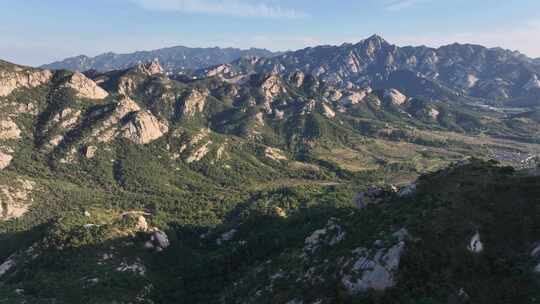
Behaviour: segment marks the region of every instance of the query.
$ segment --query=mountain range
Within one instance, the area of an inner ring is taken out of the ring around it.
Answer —
[[[399,47],[389,43],[379,36],[375,35],[354,44],[345,44],[338,46],[319,46],[281,54],[255,49],[244,51],[229,49],[190,49],[181,47],[122,55],[106,54],[94,58],[78,57],[44,66],[48,68],[63,68],[83,71],[88,69],[105,70],[125,68],[157,58],[164,67],[167,72],[203,76],[218,74],[228,77],[250,72],[283,74],[298,71],[315,76],[332,85],[361,88],[367,86],[377,89],[393,87],[401,90],[409,95],[421,96],[433,99],[455,99],[465,97],[480,99],[482,103],[503,106],[536,106],[540,97],[540,67],[537,59],[532,59],[518,52],[467,44],[453,44],[438,48],[420,47]]]
[[[169,72],[175,71],[194,70],[200,69],[215,65],[233,61],[245,56],[270,57],[280,53],[274,53],[264,49],[258,49],[254,48],[246,50],[231,48],[192,48],[181,46],[176,46],[150,51],[140,51],[127,54],[105,53],[94,57],[90,57],[83,55],[44,65],[41,67],[48,69],[66,69],[76,71],[96,70],[101,72],[114,70],[125,69],[143,63],[158,59],[161,63],[164,69]]]
[[[539,69],[531,59],[516,52],[457,44],[437,49],[393,46],[375,35],[354,45],[324,46],[262,57],[247,56],[188,70],[185,63],[152,57],[114,69],[76,71],[27,67],[0,60],[0,292],[0,299],[10,303],[370,303],[534,303],[539,296],[540,248],[539,206],[540,116],[534,78]]]
[[[410,95],[421,96],[434,99],[455,99],[461,97],[480,98],[485,104],[500,105],[523,106],[536,105],[539,99],[540,85],[540,67],[533,60],[518,52],[495,48],[491,49],[476,45],[463,44],[452,44],[435,49],[426,47],[400,47],[390,44],[379,36],[375,35],[356,44],[344,44],[340,46],[320,46],[287,53],[269,58],[262,58],[247,62],[241,59],[221,68],[229,67],[232,71],[276,73],[299,71],[316,76],[325,82],[343,87],[363,87],[382,88],[395,87]]]

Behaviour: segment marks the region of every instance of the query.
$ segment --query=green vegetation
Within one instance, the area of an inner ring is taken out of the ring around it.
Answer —
[[[12,118],[21,135],[1,139],[3,151],[14,157],[0,173],[0,298],[0,303],[296,303],[449,303],[534,303],[539,281],[533,270],[538,262],[529,254],[540,239],[538,214],[540,181],[535,173],[505,165],[530,166],[540,148],[531,135],[539,129],[535,111],[508,116],[466,104],[411,98],[401,105],[385,97],[382,91],[369,92],[364,101],[346,106],[327,98],[334,89],[310,76],[297,84],[295,76],[250,75],[240,84],[214,77],[176,81],[160,74],[151,75],[141,67],[91,76],[110,92],[108,97],[96,100],[77,97],[77,88],[65,88],[71,72],[57,71],[49,84],[33,88],[20,88],[0,100],[0,108],[11,116],[0,117],[9,127]],[[398,269],[392,275],[395,280],[387,290],[354,292],[344,281],[364,251],[375,257],[377,250],[389,250],[397,243],[396,231],[408,231]],[[382,187],[380,197],[361,209],[356,202],[371,186]],[[474,233],[480,233],[485,251],[475,254],[466,249]],[[392,185],[402,189],[415,179],[418,187],[407,196],[390,189]],[[455,163],[469,156],[501,158],[501,163],[476,159]],[[17,109],[31,99],[35,112]],[[146,120],[135,120],[139,113],[147,113]],[[157,239],[166,235],[166,246]]]

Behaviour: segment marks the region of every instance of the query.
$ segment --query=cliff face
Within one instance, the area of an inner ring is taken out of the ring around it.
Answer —
[[[161,137],[168,132],[168,124],[160,121],[148,111],[144,111],[140,112],[137,112],[129,118],[129,122],[122,127],[120,133],[121,131],[122,136],[138,144],[146,144],[151,142]]]
[[[96,99],[102,99],[106,98],[109,94],[105,90],[100,87],[93,81],[77,71],[70,76],[68,81],[63,86],[73,89],[78,92],[76,96],[81,98]]]
[[[28,210],[32,202],[31,193],[34,189],[36,183],[26,180],[18,179],[8,184],[0,184],[0,221],[3,221],[18,218],[24,215]]]
[[[48,70],[44,70],[24,69],[17,66],[13,66],[9,69],[4,69],[0,70],[0,96],[6,96],[10,94],[15,90],[21,88],[33,88],[42,85],[46,84],[52,79],[53,73]]]

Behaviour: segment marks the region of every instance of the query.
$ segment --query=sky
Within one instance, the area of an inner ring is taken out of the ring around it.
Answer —
[[[93,56],[109,51],[121,53],[180,45],[195,47],[235,47],[244,48],[255,47],[284,51],[325,44],[338,45],[347,42],[355,43],[376,33],[391,43],[399,45],[424,45],[435,47],[456,42],[481,44],[490,47],[501,47],[519,51],[531,57],[540,57],[540,0],[286,0],[60,0],[0,0],[0,59],[22,64],[35,66],[82,54]]]

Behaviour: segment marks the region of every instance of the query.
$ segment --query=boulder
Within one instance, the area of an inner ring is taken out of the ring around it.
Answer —
[[[145,242],[144,247],[147,249],[154,249],[159,252],[163,251],[164,250],[170,246],[170,242],[166,233],[156,228],[151,228],[150,231],[151,231],[150,238],[149,240]]]
[[[237,230],[236,229],[232,229],[227,232],[222,234],[216,241],[217,244],[220,245],[224,242],[232,240],[237,232]]]
[[[271,159],[271,160],[280,161],[287,160],[287,158],[280,149],[268,147],[266,147],[264,153],[265,153],[265,157]]]
[[[540,263],[536,265],[534,269],[535,274],[536,273],[540,273]]]
[[[142,215],[141,215],[137,217],[137,223],[135,228],[140,231],[147,231],[149,228],[149,226],[147,222],[145,217]]]
[[[531,257],[538,258],[540,258],[540,242],[537,242],[534,246],[533,250],[531,252]]]
[[[17,125],[11,118],[7,117],[8,118],[1,119],[0,122],[0,140],[9,140],[20,139],[21,137],[21,131]]]
[[[20,217],[26,213],[31,203],[30,195],[34,188],[35,184],[31,181],[20,179],[16,179],[10,183],[0,185],[0,221],[12,219]]]
[[[95,146],[87,146],[84,151],[84,156],[89,159],[95,157],[95,153],[97,152],[98,148]]]
[[[83,227],[83,228],[87,229],[91,229],[95,227],[98,228],[100,227],[100,225],[89,223],[88,224],[84,224]]]
[[[406,228],[392,234],[398,242],[388,248],[380,248],[375,251],[369,250],[366,248],[358,248],[353,251],[354,257],[346,262],[342,267],[342,275],[341,282],[349,294],[353,295],[370,290],[382,291],[395,286],[396,282],[396,273],[399,268],[400,260],[405,248],[405,239],[409,237]],[[380,245],[375,244],[376,248]]]
[[[158,120],[151,112],[147,111],[139,111],[134,114],[126,124],[122,127],[121,132],[122,136],[135,143],[140,144],[146,144],[151,142],[163,136],[168,130],[168,123]]]
[[[5,261],[1,264],[0,265],[0,278],[16,266],[16,263],[13,256],[11,256]]]
[[[414,182],[410,184],[401,188],[398,193],[399,198],[400,197],[404,197],[409,196],[415,193],[416,192],[417,184]]]
[[[5,169],[11,162],[13,158],[13,156],[9,154],[5,153],[1,151],[0,152],[0,170]]]
[[[47,146],[47,147],[51,149],[58,146],[64,139],[65,138],[61,135],[55,135],[48,141]]]
[[[405,103],[408,99],[406,96],[399,91],[395,89],[388,89],[384,91],[384,98],[391,102],[392,104],[397,105],[401,105]]]
[[[440,114],[440,111],[433,107],[428,107],[417,112],[416,115],[420,117],[424,117],[428,118],[432,120],[437,120]]]
[[[481,241],[480,237],[480,233],[477,231],[473,236],[471,239],[467,248],[470,252],[475,253],[481,253],[483,250],[483,244]]]
[[[285,218],[287,217],[287,213],[285,209],[276,206],[276,207],[273,208],[272,213],[276,216],[281,218]]]
[[[367,207],[368,205],[373,204],[377,204],[383,201],[385,192],[383,188],[372,186],[370,187],[369,187],[367,191],[358,193],[353,200],[353,202],[359,209],[363,209]]]
[[[530,255],[534,260],[535,258],[538,263],[533,270],[536,273],[540,273],[540,242],[536,242],[534,245]]]
[[[136,231],[140,231],[145,232],[150,230],[150,227],[147,222],[145,216],[148,216],[152,214],[142,211],[126,211],[128,212],[124,212],[118,217],[123,221],[125,221],[129,223],[133,226]]]
[[[132,264],[130,264],[125,261],[122,262],[116,269],[116,271],[121,272],[130,272],[136,274],[140,276],[144,276],[146,273],[146,268],[145,266],[140,259],[138,259]]]
[[[360,91],[356,92],[352,92],[345,96],[340,99],[339,98],[339,103],[346,106],[360,103],[368,94],[368,91]]]
[[[328,118],[333,118],[337,115],[336,114],[332,109],[331,107],[326,104],[323,103],[322,106],[322,114]]]
[[[324,246],[333,246],[337,244],[345,239],[346,233],[344,229],[337,222],[336,218],[330,218],[324,227],[315,231],[305,239],[304,244],[304,252],[311,254],[315,252],[320,248]]]
[[[153,232],[151,236],[151,240],[154,244],[155,246],[159,248],[164,249],[168,248],[170,246],[170,242],[168,238],[167,234],[160,230],[157,230]]]

